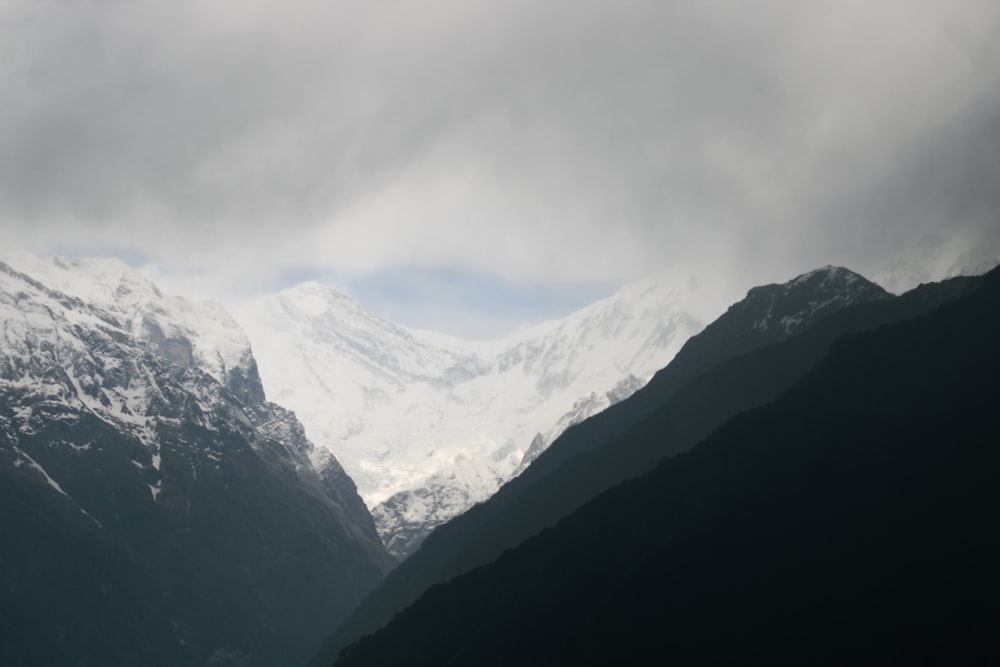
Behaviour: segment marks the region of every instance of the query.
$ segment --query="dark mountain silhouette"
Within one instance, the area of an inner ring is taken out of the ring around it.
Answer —
[[[831,342],[844,333],[864,330],[922,313],[971,289],[978,279],[966,278],[923,287],[896,298],[848,270],[826,267],[786,283],[755,288],[703,332],[689,340],[675,360],[632,397],[568,430],[520,476],[503,487],[493,498],[436,530],[419,550],[397,568],[324,644],[310,665],[328,665],[345,645],[379,628],[431,586],[489,562],[615,484],[651,469],[662,457],[687,450],[737,412],[765,404],[814,365],[825,354]]]
[[[997,659],[996,630],[1000,621],[999,533],[995,521],[1000,512],[997,382],[1000,372],[1000,271],[981,279],[927,287],[939,297],[956,289],[967,294],[922,316],[839,338],[814,368],[796,380],[772,403],[739,414],[693,449],[662,461],[653,471],[607,491],[558,523],[487,565],[430,590],[382,630],[346,649],[337,665],[449,665],[674,663],[681,664],[991,664]],[[659,424],[653,419],[633,428],[628,438],[659,438]],[[770,354],[807,338],[803,335],[774,347]]]

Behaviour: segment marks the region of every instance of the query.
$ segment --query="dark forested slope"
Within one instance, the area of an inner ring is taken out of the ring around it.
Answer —
[[[674,360],[634,396],[564,433],[523,475],[504,486],[494,497],[438,529],[413,556],[399,566],[325,643],[310,665],[328,665],[342,648],[364,634],[375,631],[430,587],[492,560],[617,483],[650,470],[662,457],[687,450],[736,413],[768,402],[821,359],[834,339],[847,332],[861,331],[923,313],[976,287],[981,278],[964,278],[923,286],[900,297],[892,297],[853,272],[829,267],[784,284],[755,288],[698,336],[691,338]]]
[[[558,524],[487,565],[432,589],[384,629],[344,651],[339,665],[596,664],[649,657],[682,664],[747,662],[821,663],[968,664],[996,658],[995,630],[1000,620],[1000,531],[995,526],[1000,507],[997,379],[1000,375],[1000,274],[993,272],[974,293],[921,317],[837,340],[828,356],[773,403],[737,416],[692,451],[664,461],[651,473],[606,492]]]

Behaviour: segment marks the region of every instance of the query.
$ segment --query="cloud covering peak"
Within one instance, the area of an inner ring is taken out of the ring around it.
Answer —
[[[997,245],[1000,140],[1000,5],[989,0],[899,0],[805,3],[788,0],[669,2],[574,0],[487,0],[224,2],[2,0],[0,17],[0,223],[9,241],[43,252],[112,252],[238,284],[302,270],[363,276],[404,267],[474,271],[519,284],[621,282],[671,264],[731,272],[742,281],[772,280],[827,262],[874,270],[923,233],[970,235]]]

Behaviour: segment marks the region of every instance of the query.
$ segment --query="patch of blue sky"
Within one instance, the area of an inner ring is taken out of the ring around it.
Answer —
[[[342,289],[363,307],[399,324],[415,328],[430,329],[470,339],[499,338],[520,327],[544,320],[562,317],[614,292],[617,286],[603,283],[524,283],[469,269],[452,268],[395,267],[381,270],[368,275],[343,278],[330,284]]]

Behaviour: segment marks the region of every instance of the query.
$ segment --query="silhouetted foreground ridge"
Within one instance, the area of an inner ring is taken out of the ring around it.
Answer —
[[[403,562],[328,638],[309,666],[327,667],[345,646],[379,629],[431,587],[490,562],[618,483],[651,471],[661,459],[689,450],[737,413],[767,404],[817,364],[838,337],[921,315],[978,287],[983,277],[956,279],[922,286],[896,298],[863,277],[844,268],[824,267],[780,284],[755,287],[702,332],[688,340],[674,360],[634,395],[566,431],[519,476],[502,487],[493,497],[437,529],[416,553]]]
[[[337,665],[603,664],[639,661],[651,655],[663,663],[928,664],[984,664],[997,658],[996,628],[1000,626],[1000,534],[996,522],[1000,509],[997,379],[1000,375],[1000,273],[993,271],[971,293],[920,317],[836,340],[828,355],[771,404],[739,414],[692,450],[662,462],[653,472],[614,488],[494,562],[430,590],[382,630],[345,649]]]

